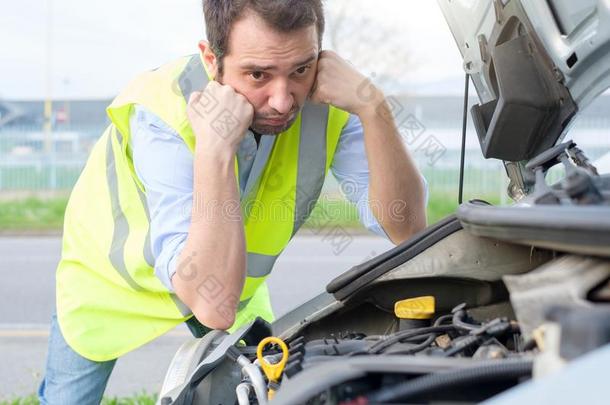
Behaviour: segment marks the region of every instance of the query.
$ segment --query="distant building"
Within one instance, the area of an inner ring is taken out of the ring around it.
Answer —
[[[54,100],[52,104],[52,113],[53,128],[59,130],[68,130],[74,128],[95,128],[102,129],[110,122],[106,114],[106,107],[110,104],[111,100]],[[42,127],[44,120],[44,101],[31,101],[27,100],[19,101],[4,101],[0,100],[0,129],[8,127],[21,127],[25,128]]]
[[[399,103],[395,112],[413,116],[429,128],[452,128],[461,127],[463,98],[459,96],[447,96],[417,95],[400,95],[395,98]],[[90,128],[100,131],[110,122],[106,114],[106,108],[113,100],[53,100],[53,128],[59,130],[66,130]],[[18,127],[43,127],[44,101],[0,101],[0,129],[7,126]],[[610,109],[610,94],[600,97],[582,113],[579,121],[584,121],[587,127],[610,128],[610,119],[608,113]],[[476,97],[470,97],[469,105],[473,105],[479,101]]]

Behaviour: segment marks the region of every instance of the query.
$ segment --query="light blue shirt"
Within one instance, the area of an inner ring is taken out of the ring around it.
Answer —
[[[177,133],[159,118],[141,106],[136,106],[130,122],[132,136],[130,141],[136,173],[146,189],[146,197],[150,215],[150,234],[152,252],[155,258],[155,274],[170,291],[174,291],[170,280],[176,270],[176,263],[186,241],[190,225],[193,195],[193,155]],[[352,114],[341,134],[331,167],[331,171],[339,183],[346,198],[356,205],[361,223],[370,231],[389,239],[371,211],[368,202],[368,187],[369,173],[365,150],[362,125],[358,117]],[[237,155],[241,194],[249,187],[246,183],[253,166],[263,164],[267,161],[275,136],[262,134],[258,149],[253,133],[249,131],[237,150]]]

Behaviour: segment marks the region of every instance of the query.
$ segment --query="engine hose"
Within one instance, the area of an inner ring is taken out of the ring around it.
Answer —
[[[443,389],[471,383],[478,383],[504,379],[524,377],[531,376],[533,362],[530,360],[520,360],[518,361],[503,361],[491,364],[485,364],[472,367],[456,369],[427,375],[387,388],[382,389],[366,397],[366,403],[385,403],[390,402],[403,401],[407,398]]]
[[[441,316],[435,320],[434,325],[435,326],[439,326],[445,322],[446,321],[452,321],[453,317],[453,315],[452,314],[449,314]]]
[[[267,404],[267,396],[266,385],[263,377],[259,368],[250,362],[249,364],[243,364],[242,372],[249,377],[255,392],[259,404],[263,405]]]
[[[228,349],[228,356],[238,363],[242,368],[242,373],[248,377],[253,388],[258,401],[260,405],[267,405],[267,392],[264,378],[260,369],[247,358],[238,351],[234,346]]]
[[[455,343],[455,346],[448,349],[443,352],[443,357],[451,357],[463,352],[463,351],[476,345],[482,345],[486,340],[480,336],[466,336],[464,339]]]
[[[424,350],[430,346],[435,340],[438,335],[436,334],[429,334],[423,342],[416,345],[408,349],[402,350],[398,350],[390,352],[385,352],[381,354],[388,355],[398,355],[398,354],[402,355],[413,354]]]
[[[249,395],[253,387],[250,383],[245,382],[241,382],[236,388],[236,392],[237,400],[239,405],[250,405]]]
[[[404,339],[420,335],[428,334],[433,333],[442,333],[455,330],[455,327],[452,325],[444,325],[440,326],[435,326],[416,329],[399,332],[393,335],[389,338],[385,340],[379,342],[371,346],[368,350],[368,354],[376,354],[382,352],[386,348],[397,342],[398,342]]]
[[[466,331],[473,331],[478,329],[482,326],[480,325],[476,325],[468,323],[463,321],[463,319],[466,315],[466,312],[463,310],[459,310],[454,313],[452,319],[453,323],[457,328],[462,329]]]

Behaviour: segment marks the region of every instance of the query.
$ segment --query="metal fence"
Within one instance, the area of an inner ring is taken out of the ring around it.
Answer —
[[[98,128],[85,127],[48,133],[44,133],[41,128],[25,127],[13,127],[0,130],[0,192],[7,191],[33,191],[64,190],[68,192],[74,185],[85,163],[93,145],[97,141],[102,131]]]
[[[56,191],[68,193],[75,184],[93,146],[104,128],[83,127],[53,132],[46,134],[39,128],[21,127],[0,130],[0,194],[17,191],[26,191],[31,193]],[[458,187],[460,151],[451,145],[457,142],[444,140],[440,137],[435,151],[436,155],[430,155],[429,151],[413,145],[408,145],[420,169],[428,181],[431,194],[455,195]],[[481,197],[506,202],[507,179],[502,163],[496,160],[484,160],[479,149],[473,146],[471,138],[470,147],[466,152],[465,179],[464,189],[466,198]],[[323,192],[331,194],[338,193],[340,188],[333,176],[329,176]],[[609,151],[606,146],[585,149],[594,160]],[[459,128],[449,131],[459,138]],[[430,133],[435,133],[434,129],[429,129]]]

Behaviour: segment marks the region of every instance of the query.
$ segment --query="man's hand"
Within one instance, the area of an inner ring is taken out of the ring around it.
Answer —
[[[187,108],[187,115],[196,137],[198,144],[203,144],[205,149],[212,152],[217,151],[228,150],[232,152],[236,151],[253,119],[253,107],[244,96],[238,93],[230,86],[221,84],[212,80],[202,92],[193,92],[190,97]]]
[[[336,53],[332,51],[325,50],[321,52],[318,62],[316,81],[312,89],[311,100],[317,103],[329,104],[356,115],[360,115],[364,110],[370,107],[374,108],[384,101],[383,93],[374,86],[365,76],[360,73],[350,64]]]

